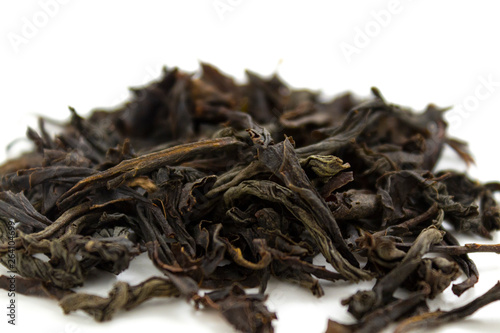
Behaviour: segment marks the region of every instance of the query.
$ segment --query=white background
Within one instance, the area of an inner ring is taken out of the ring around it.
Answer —
[[[294,87],[305,87],[322,91],[326,97],[348,90],[365,97],[373,85],[378,87],[389,101],[422,110],[430,101],[440,106],[456,106],[448,115],[451,134],[469,141],[478,165],[469,169],[470,174],[483,181],[500,180],[498,165],[500,86],[499,8],[496,1],[399,1],[395,8],[390,1],[265,1],[261,0],[179,1],[70,0],[49,9],[51,16],[44,15],[44,6],[37,1],[2,0],[0,7],[0,160],[14,156],[16,151],[28,145],[21,139],[12,153],[2,149],[15,138],[23,138],[27,125],[36,127],[36,115],[41,114],[56,119],[66,119],[70,105],[83,115],[95,107],[112,107],[128,97],[127,87],[141,85],[157,77],[163,65],[176,66],[189,71],[197,70],[199,61],[210,62],[242,81],[244,68],[266,75],[276,71]],[[18,325],[11,328],[4,313],[8,300],[6,293],[0,293],[0,327],[11,332],[51,332],[80,333],[91,332],[161,330],[172,332],[234,332],[215,312],[197,312],[181,299],[149,301],[130,313],[120,313],[111,323],[97,324],[81,312],[65,317],[54,301],[18,296]],[[327,317],[346,322],[353,321],[339,301],[359,288],[369,288],[371,283],[352,286],[324,283],[326,295],[318,300],[306,291],[284,283],[271,283],[269,305],[280,317],[275,326],[278,332],[325,332]],[[431,304],[432,308],[448,309],[462,304],[489,289],[500,276],[500,264],[497,254],[472,255],[481,273],[479,285],[458,298],[448,291]],[[500,303],[494,303],[466,320],[437,330],[441,332],[498,332]],[[138,260],[118,278],[135,283],[156,271],[146,260]],[[84,289],[104,296],[116,278],[107,275],[103,279],[94,275]],[[447,152],[441,167],[466,168],[454,155]],[[460,239],[465,242],[483,241],[465,236]],[[348,49],[356,52],[345,56]],[[35,23],[35,30],[26,27]],[[488,243],[498,242],[497,236]]]

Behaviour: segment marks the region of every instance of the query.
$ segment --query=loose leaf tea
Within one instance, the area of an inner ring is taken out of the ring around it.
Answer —
[[[376,279],[372,290],[361,290],[342,302],[357,321],[349,326],[330,320],[327,332],[376,332],[397,321],[397,332],[406,332],[414,328],[433,327],[464,317],[500,297],[498,284],[483,296],[455,310],[430,312],[427,303],[451,285],[457,297],[478,283],[479,272],[468,254],[472,252],[500,252],[499,245],[459,244],[454,235],[465,232],[487,238],[500,228],[500,212],[493,194],[500,190],[500,183],[481,184],[456,171],[433,171],[445,145],[449,145],[467,165],[474,162],[464,142],[447,136],[444,110],[431,104],[421,113],[387,102],[377,89],[372,89],[373,96],[364,100],[347,93],[325,102],[314,92],[290,89],[276,75],[266,79],[247,71],[248,84],[239,84],[210,65],[204,63],[198,75],[167,68],[160,79],[133,91],[133,99],[115,110],[95,110],[85,120],[72,108],[70,122],[60,125],[41,117],[38,131],[29,128],[27,135],[36,149],[0,166],[0,252],[2,264],[17,273],[17,293],[56,299],[66,314],[81,309],[98,321],[109,321],[117,311],[132,309],[154,297],[181,297],[188,300],[198,309],[214,309],[240,332],[272,332],[277,315],[266,308],[266,287],[271,278],[302,286],[318,297],[326,296],[320,280],[357,282]],[[163,274],[134,285],[119,281],[105,297],[76,292],[92,272],[106,271],[117,275],[128,268],[131,260],[143,252]],[[325,258],[329,267],[319,266],[312,260],[319,255]],[[7,276],[0,278],[0,288],[9,289]],[[52,136],[46,127],[59,126],[58,135]],[[406,297],[395,296],[400,289],[407,291]],[[258,292],[248,293],[248,288],[258,288]],[[462,274],[466,280],[455,283]]]

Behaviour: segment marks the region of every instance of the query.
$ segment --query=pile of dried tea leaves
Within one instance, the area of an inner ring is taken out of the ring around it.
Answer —
[[[361,99],[347,93],[325,103],[316,92],[289,89],[278,77],[264,78],[247,71],[247,84],[240,84],[205,63],[197,75],[167,68],[159,80],[133,91],[133,99],[114,111],[96,110],[85,120],[71,108],[71,120],[53,137],[46,128],[48,120],[40,119],[38,132],[29,128],[28,135],[36,149],[0,166],[0,251],[2,264],[18,274],[16,292],[57,299],[66,314],[81,309],[99,321],[110,320],[117,311],[129,310],[154,297],[180,297],[191,301],[196,307],[216,309],[238,332],[272,332],[276,315],[266,308],[266,285],[271,277],[309,289],[317,297],[325,295],[319,280],[356,282],[377,279],[373,289],[360,291],[343,301],[357,321],[352,326],[330,321],[326,332],[376,332],[397,321],[397,332],[438,325],[463,318],[484,305],[500,299],[500,284],[472,302],[449,312],[431,312],[426,304],[463,275],[461,282],[451,285],[457,297],[477,283],[479,273],[468,252],[499,252],[499,246],[472,244],[460,246],[453,233],[472,233],[487,238],[500,227],[500,213],[493,193],[500,190],[500,183],[481,184],[456,171],[432,172],[445,145],[451,146],[466,163],[473,162],[465,143],[447,136],[443,110],[431,104],[421,113],[388,103],[375,87],[371,98]],[[118,281],[106,298],[73,291],[84,284],[90,271],[98,270],[118,274],[127,269],[131,260],[144,251],[164,276],[153,277],[135,286]],[[317,266],[312,259],[323,255],[330,267]],[[406,299],[394,296],[399,288],[409,291]],[[0,287],[8,288],[7,277],[0,278]],[[257,293],[247,293],[246,288],[259,288]]]

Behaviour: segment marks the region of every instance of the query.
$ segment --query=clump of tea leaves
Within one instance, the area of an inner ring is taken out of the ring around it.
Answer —
[[[175,69],[165,69],[161,79],[134,90],[130,101],[115,110],[95,110],[86,120],[71,109],[71,118],[54,137],[46,128],[48,120],[40,119],[38,132],[30,128],[27,134],[36,149],[0,166],[0,261],[17,275],[17,292],[56,299],[66,314],[81,309],[99,321],[110,320],[117,311],[130,310],[153,297],[180,297],[191,301],[198,308],[214,308],[240,332],[272,332],[276,314],[266,309],[266,285],[271,277],[306,288],[316,297],[326,297],[320,280],[356,282],[377,279],[373,289],[359,291],[343,302],[357,322],[349,326],[330,320],[327,332],[376,332],[397,321],[397,333],[417,328],[432,327],[463,318],[483,306],[500,298],[500,284],[465,306],[449,311],[431,312],[426,304],[449,286],[458,297],[478,282],[479,273],[468,252],[499,252],[498,245],[459,244],[453,234],[470,233],[487,238],[500,227],[500,213],[493,194],[500,189],[500,183],[481,184],[456,171],[433,172],[444,146],[448,145],[468,164],[473,162],[465,143],[447,136],[444,110],[431,104],[421,113],[387,102],[377,89],[372,89],[373,97],[361,99],[347,93],[325,102],[314,91],[289,89],[278,77],[264,78],[247,71],[247,83],[239,84],[210,65],[204,63],[198,76]],[[155,266],[164,274],[134,285],[118,281],[106,298],[73,291],[84,283],[90,271],[119,273],[127,269],[131,260],[145,251]],[[323,255],[329,265],[325,267],[314,264],[313,257]],[[403,299],[394,294],[400,288],[409,292]],[[8,288],[7,277],[0,278],[0,287]],[[258,287],[257,294],[245,290]],[[50,260],[42,260],[37,254],[43,254]],[[462,274],[466,278],[454,283]]]

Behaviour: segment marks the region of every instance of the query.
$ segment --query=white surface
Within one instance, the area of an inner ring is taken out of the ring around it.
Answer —
[[[72,0],[53,8],[45,23],[39,1],[0,2],[0,160],[13,155],[2,150],[13,138],[23,138],[27,125],[36,127],[36,113],[56,119],[66,119],[68,104],[84,115],[94,107],[117,105],[128,96],[127,87],[145,83],[156,77],[164,64],[192,71],[198,68],[198,61],[210,62],[239,79],[243,78],[245,67],[264,75],[276,71],[293,86],[322,90],[328,97],[349,89],[360,95],[368,95],[371,85],[377,85],[389,101],[421,109],[430,101],[440,106],[463,106],[450,112],[451,133],[469,142],[477,162],[468,172],[483,181],[500,179],[498,167],[500,84],[489,87],[484,80],[500,81],[498,32],[500,28],[497,3],[493,1],[401,1],[395,8],[390,1],[260,1],[256,0],[186,1],[80,1]],[[5,292],[0,292],[0,328],[9,332],[56,332],[74,333],[122,331],[140,332],[154,328],[171,332],[234,332],[229,326],[213,312],[196,312],[183,300],[157,300],[149,302],[128,313],[120,313],[111,323],[97,324],[82,313],[64,316],[54,301],[18,296],[18,326],[10,327],[4,314],[8,299]],[[355,286],[323,283],[327,295],[318,300],[306,291],[284,283],[271,283],[269,305],[279,315],[275,327],[277,332],[324,332],[329,317],[345,322],[352,320],[339,301],[359,288],[369,288],[371,283]],[[481,273],[479,285],[458,298],[448,291],[431,305],[447,309],[460,305],[489,289],[500,276],[499,257],[492,254],[472,255]],[[493,303],[465,321],[447,326],[437,332],[498,332],[500,303]],[[118,278],[136,283],[155,271],[146,260],[138,260]],[[115,279],[109,275],[103,283],[95,277],[84,289],[105,295]],[[463,164],[452,153],[443,160],[443,166],[464,168]],[[392,11],[381,26],[372,15],[383,10]],[[26,28],[35,16],[43,26],[29,33]],[[347,60],[342,50],[348,44],[358,48]],[[360,46],[359,31],[369,28],[371,35]],[[463,103],[479,102],[473,108],[465,109]],[[481,241],[462,237],[462,241]]]

